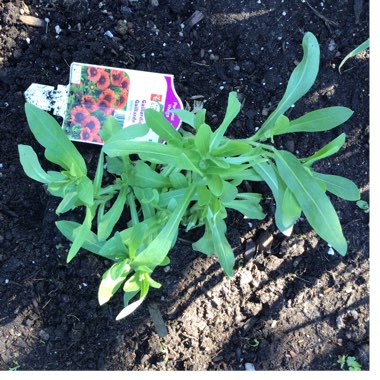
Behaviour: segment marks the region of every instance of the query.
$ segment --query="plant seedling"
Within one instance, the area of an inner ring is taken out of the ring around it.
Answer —
[[[214,132],[206,121],[206,110],[202,109],[192,112],[181,110],[173,111],[191,131],[175,130],[162,113],[151,109],[145,110],[145,124],[138,124],[122,129],[116,119],[108,117],[100,134],[104,142],[94,177],[90,179],[84,159],[53,117],[30,104],[25,106],[29,126],[35,138],[45,149],[45,159],[59,166],[60,170],[45,171],[41,166],[34,150],[28,145],[19,145],[20,160],[26,174],[33,179],[46,185],[52,195],[62,198],[56,210],[58,216],[78,208],[83,209],[84,217],[81,223],[61,219],[55,224],[62,234],[72,242],[66,262],[73,260],[81,248],[107,259],[113,263],[103,275],[98,292],[99,303],[103,305],[121,288],[124,293],[124,307],[115,319],[124,318],[138,308],[147,296],[150,288],[158,288],[162,285],[154,279],[156,268],[170,263],[168,253],[176,242],[179,229],[189,230],[202,227],[204,232],[202,237],[192,245],[193,249],[209,256],[216,256],[225,274],[230,277],[234,275],[235,256],[226,236],[228,226],[225,221],[230,209],[236,210],[250,220],[262,220],[266,216],[261,206],[262,193],[243,191],[240,185],[245,181],[266,183],[271,191],[276,207],[275,222],[281,233],[288,234],[302,214],[320,237],[343,256],[347,251],[347,245],[337,213],[327,193],[349,201],[359,201],[360,193],[356,185],[347,178],[319,172],[313,168],[314,163],[338,152],[345,143],[345,133],[341,134],[308,157],[298,157],[288,151],[276,148],[275,137],[289,133],[313,133],[331,130],[347,121],[353,112],[345,107],[337,106],[312,111],[292,120],[284,114],[312,87],[318,73],[320,52],[318,43],[313,33],[305,33],[302,44],[304,53],[303,58],[291,75],[283,98],[258,131],[245,139],[231,139],[225,136],[228,127],[233,123],[241,108],[237,92],[230,92],[224,120]],[[152,129],[165,144],[135,140],[147,134]],[[128,216],[128,221],[118,229],[122,215]],[[111,183],[104,178],[105,171],[110,173],[114,179]]]

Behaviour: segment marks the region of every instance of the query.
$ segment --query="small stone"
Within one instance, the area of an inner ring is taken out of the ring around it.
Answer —
[[[251,283],[253,281],[253,277],[251,272],[247,270],[244,270],[241,274],[240,282],[240,286]]]
[[[253,364],[251,363],[245,363],[245,370],[248,371],[255,371],[255,368]]]
[[[103,34],[106,36],[110,38],[113,38],[114,37],[112,32],[111,31],[107,31]]]
[[[32,16],[25,15],[21,15],[20,17],[20,21],[25,24],[30,26],[39,27],[45,27],[45,21],[39,18]]]
[[[61,27],[58,25],[56,25],[55,28],[56,35],[57,33],[59,35],[62,31]]]
[[[47,341],[49,340],[50,336],[45,330],[40,330],[39,335],[42,340]]]
[[[128,24],[123,20],[119,20],[117,23],[116,28],[115,26],[115,31],[121,35],[122,36],[126,35],[128,31]]]
[[[337,46],[334,40],[330,40],[329,44],[328,45],[328,50],[332,52],[333,51],[337,48]]]
[[[344,328],[345,326],[343,319],[341,316],[339,316],[336,318],[336,322],[338,329]]]

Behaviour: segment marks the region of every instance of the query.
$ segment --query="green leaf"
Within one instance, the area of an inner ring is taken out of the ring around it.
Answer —
[[[142,284],[141,277],[141,273],[135,273],[126,281],[123,287],[123,291],[127,293],[130,293],[138,291],[141,289],[141,282]]]
[[[174,172],[169,175],[169,179],[172,186],[177,189],[183,188],[188,186],[188,182],[186,178],[182,173],[178,172]]]
[[[217,175],[207,176],[207,183],[208,187],[213,194],[217,197],[219,197],[222,195],[224,186],[224,183],[220,176]]]
[[[201,109],[195,114],[194,125],[195,129],[198,130],[201,125],[205,123],[206,110],[205,109]]]
[[[312,164],[318,160],[328,157],[334,154],[340,150],[343,145],[344,145],[346,136],[344,132],[338,136],[338,137],[331,141],[326,145],[311,156],[307,158],[302,159],[302,163],[303,161],[307,166],[311,166]]]
[[[102,150],[100,153],[97,167],[94,180],[93,189],[94,194],[98,194],[98,193],[101,188],[104,170],[104,154]]]
[[[299,204],[294,195],[289,189],[290,188],[286,188],[283,198],[282,202],[279,206],[278,204],[277,207],[282,207],[282,220],[284,225],[287,226],[291,226],[300,218],[302,210]]]
[[[313,176],[318,179],[323,181],[325,183],[327,191],[343,199],[350,201],[356,201],[360,199],[360,191],[354,182],[346,178],[340,176],[323,174],[321,173],[313,172]]]
[[[121,232],[116,232],[113,237],[112,237],[102,244],[99,254],[100,255],[115,261],[121,260],[129,257],[129,253],[127,248],[124,243]],[[97,237],[94,233],[94,235],[97,240]]]
[[[283,180],[292,192],[300,205],[309,223],[319,236],[327,242],[342,255],[345,255],[347,250],[347,244],[342,232],[341,226],[335,210],[329,199],[323,191],[317,182],[307,170],[305,170],[296,157],[287,151],[279,151],[275,150],[275,160],[280,174]]]
[[[209,151],[211,138],[212,134],[212,131],[209,125],[205,124],[202,124],[198,129],[194,139],[194,143],[196,147],[202,155],[206,155]]]
[[[232,201],[223,203],[226,208],[231,208],[236,210],[243,214],[246,218],[261,220],[265,218],[265,214],[263,212],[261,206],[257,203],[259,202],[254,202],[251,200],[234,200]]]
[[[99,135],[102,139],[105,143],[106,142],[112,137],[120,131],[122,130],[122,128],[120,124],[116,119],[115,117],[111,116],[110,116],[105,119],[103,126],[99,132]]]
[[[213,134],[210,144],[210,150],[217,147],[220,143],[227,129],[232,122],[239,113],[241,108],[241,104],[238,99],[236,92],[230,92],[229,95],[227,108],[225,116],[223,122]]]
[[[204,235],[199,240],[192,244],[192,248],[195,250],[207,255],[207,256],[211,256],[215,253],[213,240],[212,237],[212,233],[208,225],[206,223]]]
[[[238,194],[238,190],[236,186],[227,181],[223,181],[223,192],[220,198],[223,203],[226,202],[233,201],[236,197]]]
[[[288,133],[288,131],[290,123],[289,118],[284,115],[280,115],[277,119],[273,128],[272,133],[273,136],[278,135],[285,133]]]
[[[218,147],[213,149],[211,152],[212,155],[217,156],[229,156],[227,157],[234,156],[244,154],[252,151],[252,147],[248,144],[240,141],[228,140],[226,140],[228,141]]]
[[[78,197],[85,205],[90,206],[93,204],[94,198],[94,190],[92,181],[86,176],[82,176],[78,181]]]
[[[68,139],[63,130],[54,118],[46,112],[31,104],[27,103],[25,105],[25,110],[29,126],[35,138],[41,145],[45,147],[45,157],[50,161],[69,171],[73,170],[79,175],[86,175],[87,172],[85,163],[83,158],[75,147],[73,143]]]
[[[117,315],[116,320],[119,320],[124,318],[132,313],[142,304],[145,299],[145,297],[141,298],[139,300],[132,303],[126,307]]]
[[[353,111],[348,108],[344,107],[337,106],[335,107],[330,107],[310,112],[290,122],[289,126],[286,128],[273,129],[273,135],[279,135],[287,133],[304,132],[317,132],[330,130],[342,124],[348,120],[352,115]]]
[[[155,133],[168,142],[172,143],[175,145],[182,145],[182,138],[180,134],[165,117],[162,113],[155,110],[151,108],[146,109],[144,113],[146,122],[148,127],[154,131]]]
[[[210,213],[207,222],[211,233],[214,249],[223,270],[227,276],[232,277],[234,273],[233,274],[233,269],[235,258],[232,249],[225,236],[226,228],[225,222],[218,217],[211,214]]]
[[[349,58],[351,58],[365,50],[370,47],[369,46],[370,40],[368,39],[365,41],[353,50],[348,54],[347,54],[338,67],[339,73],[341,73],[341,69],[345,63]]]
[[[194,128],[195,120],[195,114],[189,111],[180,109],[175,109],[168,111],[178,116],[183,122]]]
[[[272,192],[276,204],[275,217],[275,221],[277,226],[280,231],[286,235],[289,235],[289,230],[293,224],[287,224],[283,214],[283,201],[286,187],[283,181],[280,177],[276,168],[272,164],[266,163],[261,163],[256,165],[255,164],[255,169],[262,179],[268,185]]]
[[[102,278],[98,291],[98,300],[100,305],[102,305],[109,301],[109,300],[116,292],[120,287],[127,276],[131,269],[128,263],[128,259],[121,262],[113,264],[111,268],[105,272]]]
[[[146,280],[150,287],[158,289],[161,288],[161,284],[151,278],[151,276],[147,273],[144,274]]]
[[[18,145],[18,150],[21,164],[26,175],[31,178],[39,182],[47,184],[54,180],[50,175],[43,170],[39,162],[37,155],[31,146],[24,145]]]
[[[109,210],[103,217],[100,222],[98,226],[98,237],[100,241],[106,240],[110,235],[113,229],[117,222],[120,218],[123,211],[126,200],[127,194],[127,187],[122,187],[115,202]]]
[[[130,183],[134,186],[140,187],[157,188],[170,187],[170,181],[168,178],[161,175],[153,170],[150,166],[145,163],[141,161],[137,161],[131,175],[129,179]]]
[[[75,191],[71,191],[66,194],[58,206],[56,210],[56,214],[59,215],[68,211],[75,208],[76,207],[76,203],[78,199],[78,193]]]
[[[94,234],[91,230],[87,235],[85,240],[82,245],[83,248],[87,250],[100,256],[113,259],[111,256],[105,255],[100,253],[104,243],[99,241],[95,233]],[[55,223],[60,232],[65,236],[68,240],[73,241],[75,236],[74,232],[77,228],[81,226],[80,224],[72,221],[57,221]]]
[[[157,236],[143,251],[138,254],[132,263],[133,267],[144,265],[152,269],[161,264],[171,247],[173,242],[177,235],[179,224],[194,194],[196,185],[194,182],[186,191],[185,195],[178,204],[175,210],[173,211],[165,225]]]
[[[303,48],[303,59],[294,70],[290,78],[284,95],[276,108],[270,115],[258,132],[254,136],[254,140],[264,140],[272,136],[271,131],[274,126],[276,121],[280,115],[282,115],[305,94],[306,94],[314,83],[319,69],[320,50],[317,39],[315,37],[311,32],[308,32],[304,35],[302,44]]]
[[[67,260],[68,264],[76,255],[85,242],[89,239],[89,236],[91,232],[91,224],[93,217],[90,207],[86,207],[86,215],[83,224],[76,228],[73,232],[73,238],[74,236],[73,242],[68,253]]]
[[[111,157],[107,156],[107,171],[110,173],[120,175],[124,172],[126,171],[125,163],[123,161],[120,157]]]

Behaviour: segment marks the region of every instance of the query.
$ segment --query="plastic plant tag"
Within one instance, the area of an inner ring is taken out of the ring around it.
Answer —
[[[66,134],[71,140],[99,144],[103,144],[99,134],[106,118],[111,115],[116,118],[123,128],[136,124],[141,124],[145,122],[144,115],[144,110],[150,108],[163,111],[165,116],[175,129],[179,128],[181,123],[180,119],[169,111],[175,109],[183,109],[183,105],[174,88],[173,75],[139,71],[78,63],[72,63],[70,69],[70,80],[68,86],[58,86],[56,91],[53,87],[37,84],[32,84],[25,93],[26,100],[44,110],[54,109],[54,114],[63,117],[62,126]],[[151,130],[146,135],[138,140],[143,141],[159,141],[159,136]]]

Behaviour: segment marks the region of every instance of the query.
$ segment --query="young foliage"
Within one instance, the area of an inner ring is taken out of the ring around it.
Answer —
[[[46,185],[50,194],[63,198],[56,211],[60,215],[78,207],[86,212],[82,223],[65,220],[56,221],[57,228],[72,243],[66,261],[71,261],[81,248],[112,261],[112,265],[104,274],[100,283],[98,295],[99,303],[104,304],[121,289],[124,293],[124,307],[116,319],[121,319],[133,312],[146,298],[150,288],[158,288],[162,286],[154,279],[156,268],[170,263],[168,255],[176,240],[180,229],[188,230],[203,227],[203,236],[193,244],[192,248],[209,256],[215,255],[226,275],[232,278],[235,259],[233,250],[227,238],[228,227],[225,221],[230,209],[236,210],[249,219],[260,220],[266,218],[260,203],[263,196],[256,192],[250,193],[242,192],[242,181],[265,182],[271,191],[275,202],[275,222],[280,232],[289,235],[302,213],[317,234],[341,254],[346,255],[347,245],[335,208],[326,193],[331,193],[345,200],[356,201],[360,199],[359,189],[348,179],[330,174],[319,173],[312,168],[315,162],[338,152],[345,142],[345,133],[341,134],[309,157],[299,157],[275,147],[274,137],[288,133],[304,133],[326,131],[339,126],[352,115],[352,111],[344,107],[332,107],[312,111],[291,121],[284,113],[311,88],[319,70],[319,46],[313,34],[306,33],[302,42],[304,57],[292,73],[284,95],[276,108],[255,135],[245,139],[231,140],[224,135],[239,113],[241,106],[236,91],[229,94],[225,118],[215,131],[207,123],[205,109],[200,110],[195,113],[182,110],[173,111],[182,121],[191,127],[192,133],[174,129],[161,112],[150,109],[145,111],[146,124],[139,124],[122,129],[117,121],[111,117],[107,119],[100,134],[105,143],[101,150],[94,178],[89,178],[84,160],[75,147],[67,138],[58,124],[50,115],[29,104],[25,108],[30,129],[39,143],[44,147],[47,160],[60,166],[60,171],[44,171],[36,154],[30,146],[19,145],[20,160],[25,172],[29,177]],[[160,143],[138,141],[151,130],[160,136]],[[112,174],[113,183],[106,179],[107,172]]]

